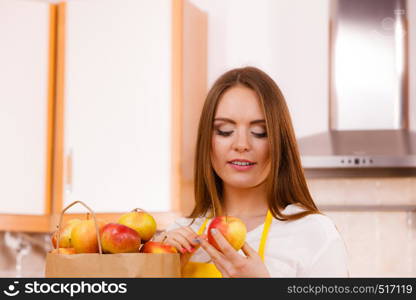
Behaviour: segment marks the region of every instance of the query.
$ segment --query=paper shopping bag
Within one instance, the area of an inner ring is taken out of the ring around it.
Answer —
[[[102,252],[100,236],[94,212],[84,203],[80,201],[75,201],[62,211],[58,228],[58,232],[62,225],[63,213],[72,206],[78,203],[86,207],[92,215],[95,221],[99,253],[66,254],[56,253],[48,253],[46,257],[45,272],[45,277],[107,277],[111,278],[118,277],[131,277],[135,278],[146,277],[181,277],[180,266],[180,259],[179,254],[163,253],[164,254],[142,253],[131,253],[105,254]],[[57,241],[60,240],[59,233]]]
[[[96,253],[80,254],[56,254],[48,253],[46,259],[45,277],[108,277],[112,278],[117,277],[131,277],[135,278],[146,277],[180,277],[180,267],[179,254],[161,254],[139,253],[103,254]]]

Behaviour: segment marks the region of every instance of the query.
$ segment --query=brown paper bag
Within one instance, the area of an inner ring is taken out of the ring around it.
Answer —
[[[131,277],[135,278],[144,277],[181,277],[180,268],[180,259],[179,254],[163,254],[135,253],[103,254],[102,251],[99,232],[94,212],[86,205],[80,201],[75,201],[64,209],[61,214],[58,231],[62,225],[63,215],[67,209],[78,203],[83,205],[89,210],[93,217],[95,222],[99,249],[99,253],[71,254],[62,254],[48,253],[46,257],[45,273],[45,277],[106,277],[110,278],[119,277]],[[60,240],[60,233],[56,241]]]

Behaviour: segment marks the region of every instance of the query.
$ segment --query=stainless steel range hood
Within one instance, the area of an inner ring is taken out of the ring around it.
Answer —
[[[416,133],[409,131],[408,62],[408,26],[405,0],[331,0],[329,42],[330,46],[329,73],[329,112],[328,121],[330,131],[298,139],[303,167],[307,169],[352,168],[416,168]]]

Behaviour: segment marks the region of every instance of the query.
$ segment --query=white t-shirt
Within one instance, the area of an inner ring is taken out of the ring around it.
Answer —
[[[272,278],[273,277],[349,277],[348,264],[348,259],[345,245],[333,222],[329,217],[319,214],[313,214],[294,221],[281,221],[273,219],[268,235],[264,255],[264,262]],[[258,250],[264,224],[261,225],[252,230],[247,232],[246,241],[253,249]],[[211,259],[204,249],[200,248],[192,255],[190,261],[199,262],[207,262]],[[187,226],[191,223],[192,219],[188,218],[179,218],[175,223],[168,227],[168,231],[178,228],[179,226]],[[294,204],[290,204],[283,211],[284,214],[296,214],[304,209]],[[196,218],[191,227],[196,233],[204,221],[205,218]]]

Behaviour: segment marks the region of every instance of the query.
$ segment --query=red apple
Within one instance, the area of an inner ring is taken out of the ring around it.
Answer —
[[[139,234],[134,230],[124,225],[115,223],[109,223],[103,227],[101,235],[101,240],[103,252],[108,253],[126,253],[139,252],[141,241]]]
[[[51,240],[54,248],[70,248],[72,247],[71,240],[71,234],[72,230],[75,226],[81,222],[81,220],[79,219],[69,219],[68,222],[63,225],[60,231],[60,238],[59,247],[57,244],[58,234],[58,230],[55,231],[52,235]]]
[[[72,229],[71,236],[71,243],[73,247],[77,253],[99,253],[98,242],[95,224],[93,219],[88,220],[83,220]],[[100,234],[104,226],[105,222],[101,220],[97,220],[98,229]]]
[[[117,223],[130,227],[135,230],[139,235],[143,243],[144,242],[149,241],[153,236],[156,232],[157,226],[156,222],[152,215],[143,211],[132,211],[121,216]]]
[[[70,254],[76,254],[76,252],[74,248],[55,248],[57,249],[53,249],[50,253],[57,254],[65,254],[69,255]]]
[[[170,245],[159,242],[157,242],[149,241],[143,245],[140,251],[140,252],[145,253],[154,253],[158,254],[165,253],[178,253],[176,248]]]
[[[221,216],[213,219],[210,223],[208,230],[208,242],[212,245],[218,250],[220,251],[220,248],[213,237],[210,229],[215,229],[221,233],[234,249],[238,251],[244,245],[246,237],[247,230],[245,224],[239,219],[235,217],[227,216]]]

